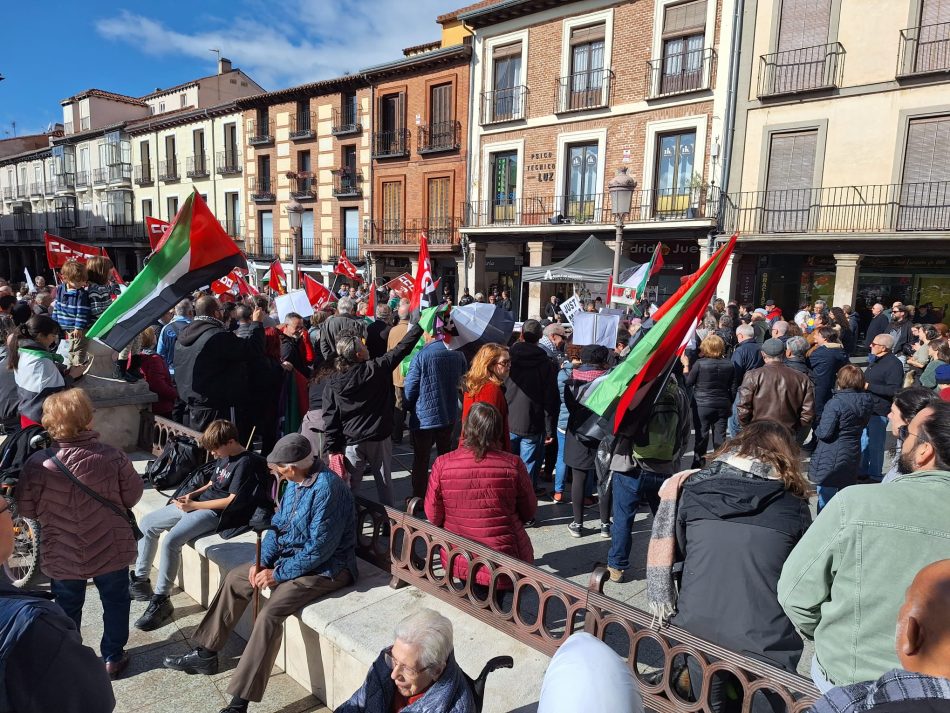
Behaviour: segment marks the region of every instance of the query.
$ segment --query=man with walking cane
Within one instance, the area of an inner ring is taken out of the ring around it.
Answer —
[[[278,441],[267,460],[273,471],[288,484],[272,522],[272,531],[263,538],[259,564],[240,565],[228,573],[193,637],[195,649],[182,656],[170,656],[163,659],[166,667],[192,674],[214,675],[218,670],[218,652],[223,648],[234,626],[240,619],[258,589],[271,589],[269,598],[262,602],[249,639],[227,689],[233,700],[220,713],[246,713],[249,701],[261,701],[278,652],[284,619],[321,597],[356,581],[356,528],[354,502],[348,486],[313,456],[310,444],[301,434],[289,434]]]

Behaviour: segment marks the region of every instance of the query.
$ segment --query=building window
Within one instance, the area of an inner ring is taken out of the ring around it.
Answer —
[[[164,178],[177,179],[179,175],[176,148],[176,140],[174,135],[167,135],[165,138],[165,164],[161,173]]]
[[[142,199],[142,214],[143,218],[148,217],[152,217],[153,204],[151,199]]]
[[[818,137],[817,130],[796,132],[778,133],[772,135],[769,147],[763,232],[805,232],[808,228],[814,180]]]
[[[150,144],[148,140],[140,142],[140,159],[143,170],[143,174],[150,174]]]
[[[398,181],[382,182],[382,227],[384,244],[402,244],[403,219],[403,184]]]
[[[490,164],[492,187],[492,207],[491,216],[492,222],[505,222],[514,220],[517,194],[518,158],[518,151],[505,151],[491,154]]]
[[[950,2],[946,0],[922,0],[920,11],[920,26],[917,34],[914,54],[913,67],[914,72],[923,73],[944,70],[950,67],[950,24]]]
[[[682,4],[665,7],[662,43],[662,75],[659,89],[661,94],[667,94],[697,90],[703,86],[703,62],[707,8],[705,0],[695,0]]]
[[[240,193],[236,192],[227,192],[224,194],[225,204],[225,217],[224,226],[229,236],[236,237],[240,237]]]
[[[272,193],[271,178],[271,160],[269,155],[266,155],[258,157],[257,193]]]
[[[177,196],[171,196],[167,198],[167,220],[172,221],[177,214],[179,207],[179,201]]]
[[[311,153],[308,149],[304,151],[299,151],[297,155],[297,169],[296,190],[301,193],[310,193],[314,187],[315,184],[312,173]]]
[[[566,217],[573,222],[581,223],[593,221],[599,197],[596,193],[599,170],[599,148],[597,143],[571,145],[567,146],[567,174],[566,181],[567,191],[565,196],[564,211]]]
[[[696,139],[695,129],[686,132],[659,135],[657,139],[658,151],[656,161],[655,184],[655,213],[661,217],[685,217],[689,208],[693,202],[692,194],[694,189],[694,158]]]
[[[300,236],[301,242],[298,248],[300,257],[311,258],[315,258],[314,221],[314,212],[311,208],[301,213],[301,231]]]
[[[299,133],[309,132],[311,130],[310,121],[309,101],[298,101],[296,107],[296,118],[295,131]]]
[[[193,132],[193,151],[195,159],[195,168],[199,170],[203,173],[205,168],[204,164],[205,160],[205,131],[200,129]]]
[[[159,113],[164,113],[165,111],[165,104],[164,102],[160,102],[159,105]]]
[[[78,226],[76,206],[76,198],[73,196],[66,196],[62,197],[56,197],[54,201],[54,209],[56,216],[56,223],[59,228],[73,228]]]
[[[380,100],[380,130],[375,136],[374,154],[380,156],[397,156],[406,153],[407,149],[405,137],[405,116],[406,98],[405,93],[384,95]]]
[[[433,85],[430,89],[429,105],[428,146],[432,148],[453,147],[456,141],[455,132],[452,83]]]
[[[833,85],[836,80],[838,63],[837,55],[827,43],[829,39],[832,0],[782,0],[777,51],[764,57],[761,71],[759,95],[764,96],[805,91]]]
[[[448,177],[430,178],[427,182],[427,235],[429,243],[442,245],[453,244],[454,223],[452,214],[451,182]]]
[[[485,103],[485,114],[487,123],[513,120],[523,117],[523,89],[520,85],[522,62],[522,42],[514,43],[493,48],[492,60],[491,91],[487,93]]]
[[[106,219],[108,224],[125,226],[132,224],[132,203],[133,197],[131,191],[111,191],[107,193],[106,210]]]
[[[354,259],[359,256],[359,210],[356,208],[347,208],[342,210],[343,238],[343,248],[349,258]]]
[[[580,109],[601,105],[603,101],[603,91],[605,79],[605,24],[601,23],[593,26],[573,28],[571,32],[570,76],[569,95],[564,109]]]
[[[910,121],[907,134],[897,230],[950,230],[950,155],[950,115]]]
[[[273,215],[272,211],[258,211],[258,227],[261,243],[261,252],[265,255],[274,255]]]
[[[342,96],[342,126],[356,126],[358,117],[358,103],[356,91],[345,91]]]
[[[187,105],[187,98],[185,94],[180,95],[180,107],[184,109]]]
[[[224,134],[225,162],[223,165],[230,167],[236,167],[238,163],[237,130],[235,123],[228,123],[223,126]]]

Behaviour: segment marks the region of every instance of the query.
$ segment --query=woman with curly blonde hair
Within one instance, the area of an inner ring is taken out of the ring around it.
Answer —
[[[482,402],[491,404],[502,414],[505,438],[510,433],[508,425],[508,407],[505,395],[504,382],[510,373],[511,361],[507,347],[493,343],[482,346],[472,361],[471,365],[462,382],[462,389],[464,393],[463,402],[462,424],[464,427],[469,411],[474,403]],[[505,451],[509,449],[507,443],[502,446]]]

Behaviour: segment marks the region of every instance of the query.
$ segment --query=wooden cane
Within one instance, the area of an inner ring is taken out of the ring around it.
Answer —
[[[262,532],[258,531],[257,534],[255,568],[255,572],[259,571],[261,563],[262,535]],[[254,588],[253,617],[253,621],[256,621],[260,606],[260,588],[255,583]]]

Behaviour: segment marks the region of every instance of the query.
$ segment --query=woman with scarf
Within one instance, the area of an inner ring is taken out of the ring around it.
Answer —
[[[794,436],[785,426],[770,420],[753,421],[712,456],[704,469],[672,475],[660,489],[661,502],[654,521],[647,562],[648,597],[652,614],[713,643],[794,673],[803,650],[803,642],[777,600],[777,585],[784,562],[812,521],[808,501],[809,484],[799,469],[799,450]],[[720,710],[726,696],[719,676],[712,681],[711,709]],[[688,658],[692,691],[698,695],[702,679],[698,663]],[[682,577],[677,588],[674,573],[681,566]]]

